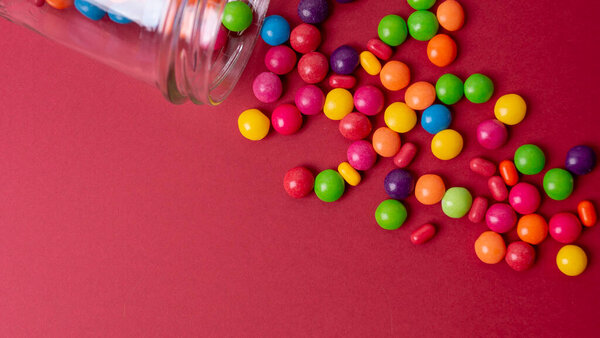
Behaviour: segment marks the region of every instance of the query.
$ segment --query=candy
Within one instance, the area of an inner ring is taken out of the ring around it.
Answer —
[[[222,22],[225,27],[230,31],[239,32],[244,30],[248,28],[252,22],[253,18],[252,10],[245,2],[241,1],[229,1],[225,6],[223,13]]]
[[[319,30],[314,26],[306,23],[302,23],[293,29],[290,34],[290,45],[296,52],[304,54],[315,51],[319,46],[321,42],[321,34]]]
[[[310,52],[303,55],[300,59],[297,66],[298,72],[303,81],[307,83],[312,84],[320,82],[325,78],[327,74],[329,69],[329,65],[326,57],[322,54],[318,52]]]
[[[522,182],[517,184],[511,189],[508,197],[510,205],[512,206],[515,211],[521,214],[530,214],[535,212],[539,208],[541,201],[541,197],[539,192],[536,187],[528,183]]]
[[[282,93],[283,89],[281,80],[278,76],[270,72],[263,72],[258,75],[255,79],[252,86],[255,97],[260,101],[265,103],[269,103],[274,102],[279,99]]]
[[[385,43],[390,46],[397,46],[403,43],[406,39],[408,33],[406,21],[401,17],[397,15],[390,14],[382,18],[378,26],[378,31],[379,39]]]
[[[579,202],[577,206],[578,215],[581,222],[584,226],[589,227],[594,226],[597,221],[597,213],[595,208],[592,202],[588,200],[584,200]]]
[[[52,7],[56,9],[64,9],[69,7],[73,5],[73,0],[46,0],[46,3]]]
[[[512,243],[507,247],[506,252],[505,261],[513,270],[518,271],[523,271],[529,269],[533,264],[535,260],[535,251],[533,247],[527,243],[521,241],[517,241]]]
[[[546,172],[543,179],[543,184],[544,190],[549,197],[554,200],[563,200],[569,197],[573,191],[573,186],[574,184],[572,175],[567,171],[563,169],[557,168],[553,168]]]
[[[423,110],[430,106],[434,103],[436,95],[435,89],[433,85],[427,82],[423,81],[419,81],[414,83],[408,87],[405,93],[405,101],[408,106],[413,109],[418,110]]]
[[[558,251],[556,259],[556,263],[559,270],[564,274],[568,276],[576,276],[584,272],[587,266],[587,255],[583,249],[576,245],[565,245]]]
[[[469,163],[470,168],[473,172],[485,177],[491,177],[496,172],[496,167],[494,163],[488,160],[484,159],[480,157],[476,157],[471,159]]]
[[[483,262],[487,264],[495,264],[501,261],[505,257],[506,251],[506,246],[504,241],[502,237],[498,234],[492,231],[484,231],[478,238],[475,242],[475,252],[478,258]]]
[[[406,209],[402,203],[396,200],[392,199],[388,199],[380,203],[375,212],[375,218],[378,225],[382,228],[388,230],[393,230],[397,229],[402,226],[405,221],[407,217],[407,213]]]
[[[279,133],[283,135],[290,135],[295,133],[301,128],[303,120],[300,111],[294,105],[290,104],[281,104],[274,109],[271,116],[271,121],[274,129]]]
[[[349,89],[353,88],[356,84],[356,82],[357,82],[355,77],[350,75],[344,75],[334,74],[329,77],[329,85],[333,88],[340,88]]]
[[[545,219],[541,215],[532,213],[532,214],[525,215],[520,218],[517,224],[517,232],[518,236],[521,240],[530,244],[536,245],[540,243],[547,237],[548,231],[548,225]]]
[[[75,0],[74,3],[75,8],[82,14],[89,19],[97,21],[101,19],[105,16],[106,12],[92,3],[84,0]]]
[[[316,24],[321,23],[326,20],[329,14],[329,9],[328,4],[326,0],[300,0],[298,6],[298,15],[301,20],[306,23],[312,24]]]
[[[474,199],[468,215],[468,219],[473,223],[477,223],[481,222],[484,218],[487,210],[488,204],[488,202],[486,198],[479,196]]]
[[[387,127],[396,132],[401,133],[405,133],[413,129],[416,124],[417,120],[417,116],[414,110],[409,107],[403,102],[394,102],[387,107],[384,114],[384,120]]]
[[[361,177],[359,173],[347,162],[343,162],[339,164],[338,168],[338,172],[349,185],[354,186],[358,185],[361,181]]]
[[[376,153],[384,157],[391,157],[397,154],[400,148],[401,144],[401,140],[399,134],[390,129],[386,127],[379,127],[373,134],[373,147]]]
[[[441,201],[446,191],[445,186],[443,180],[440,176],[433,174],[425,174],[420,177],[417,181],[415,187],[415,196],[417,200],[421,203],[425,205],[432,205],[437,203]]]
[[[366,138],[372,130],[372,126],[370,120],[363,114],[354,112],[345,116],[340,122],[339,126],[339,130],[343,137],[350,140],[358,140]]]
[[[421,121],[421,126],[429,133],[434,135],[439,132],[449,127],[452,120],[452,116],[449,109],[445,106],[440,104],[434,104],[425,109],[422,114]]]
[[[428,223],[423,225],[411,233],[410,238],[411,242],[416,245],[425,243],[426,242],[433,238],[436,232],[435,228],[432,224]]]
[[[226,30],[222,27],[221,27],[217,36],[214,47],[214,50],[218,50],[224,46],[227,39],[226,40],[227,36]],[[108,12],[108,17],[114,22],[120,24],[126,24],[131,22],[132,21],[128,18],[113,12]]]
[[[494,87],[493,83],[490,78],[482,74],[477,73],[473,74],[466,79],[464,85],[464,94],[466,98],[470,101],[474,103],[484,103],[488,101],[492,96],[494,91]]]
[[[382,41],[378,39],[370,39],[367,43],[366,47],[367,47],[368,52],[369,51],[373,54],[378,58],[382,60],[387,60],[392,56],[393,52],[392,48],[388,45]]]
[[[466,188],[462,187],[452,187],[446,191],[441,201],[442,206],[442,210],[448,217],[453,218],[460,218],[466,215],[469,211],[471,207],[472,203],[472,197],[470,193]]]
[[[514,186],[518,181],[518,179],[519,179],[517,170],[513,162],[509,160],[504,160],[500,162],[498,167],[500,175],[503,179],[506,185],[510,186]]]
[[[368,51],[363,51],[365,52],[360,53],[359,58],[360,63],[362,67],[368,74],[372,75],[376,75],[380,72],[382,67],[381,64],[374,54]]]
[[[488,179],[488,188],[493,198],[497,201],[501,201],[505,200],[508,196],[508,191],[505,184],[500,176],[493,176]]]
[[[517,170],[521,173],[527,175],[533,175],[537,174],[542,171],[545,165],[545,156],[542,150],[538,146],[531,144],[526,144],[521,146],[515,151],[514,160],[514,164]]]
[[[438,6],[436,15],[439,23],[443,28],[449,31],[454,31],[458,30],[463,26],[465,17],[463,8],[457,1],[453,0],[446,0]]]
[[[366,115],[372,116],[377,114],[383,109],[384,105],[384,96],[380,89],[376,87],[369,85],[365,85],[356,89],[353,97],[354,105],[358,111]]]
[[[443,67],[447,66],[452,63],[455,59],[457,55],[457,47],[455,41],[449,36],[445,34],[438,34],[429,40],[427,47],[427,51],[428,59],[435,65],[439,67]]]
[[[508,137],[508,133],[506,127],[502,123],[497,120],[493,119],[488,119],[490,120],[485,120],[478,125],[476,132],[477,136],[477,140],[481,146],[487,149],[496,149],[500,147],[506,143]]]
[[[352,74],[358,65],[359,63],[359,56],[355,49],[347,45],[343,45],[334,50],[330,57],[330,64],[331,70],[335,73],[345,75]]]
[[[367,141],[363,140],[359,140],[354,142],[348,147],[347,152],[347,158],[349,163],[353,168],[364,171],[370,169],[374,164],[376,160],[377,156],[374,150],[372,145]]]
[[[510,231],[514,227],[517,222],[517,216],[514,210],[508,204],[504,203],[495,203],[490,206],[487,210],[485,215],[486,225],[493,231],[500,233],[504,233]]]
[[[435,86],[437,98],[443,103],[447,105],[451,105],[456,103],[463,97],[464,91],[464,86],[462,81],[456,76],[452,74],[448,73],[441,76],[437,81]]]
[[[596,163],[596,156],[592,148],[584,145],[579,145],[570,149],[567,154],[565,162],[565,168],[572,173],[576,175],[583,175],[591,172],[594,167]]]
[[[46,0],[34,0],[33,2],[35,6],[40,7],[44,5],[45,1]]]
[[[406,87],[410,82],[410,70],[407,65],[399,61],[393,60],[386,63],[382,68],[380,72],[380,79],[383,86],[387,89],[391,91],[397,91],[402,89]]]
[[[331,120],[340,120],[350,113],[354,107],[352,94],[348,90],[341,88],[333,88],[327,95],[325,99],[325,103],[323,109],[324,114]]]
[[[300,198],[305,196],[313,190],[314,186],[314,179],[313,175],[311,171],[304,167],[297,167],[289,170],[285,173],[283,184],[284,188],[288,195],[294,198]]]
[[[435,4],[435,0],[407,0],[408,3],[413,9],[418,10],[425,10],[430,8]]]
[[[441,131],[434,136],[431,142],[431,148],[433,155],[439,159],[444,160],[449,160],[454,158],[459,155],[462,150],[463,146],[463,141],[462,137],[459,133],[454,130],[450,129],[446,129]]]
[[[238,120],[238,127],[241,134],[246,138],[254,141],[263,139],[268,133],[270,128],[270,119],[257,109],[249,109],[244,111],[239,115]]]
[[[522,97],[516,94],[507,94],[500,97],[497,101],[494,107],[495,116],[498,120],[507,125],[515,125],[521,122],[524,118],[526,114],[527,107],[525,102]]]
[[[550,218],[549,225],[549,232],[551,237],[557,241],[561,243],[571,243],[578,239],[582,229],[581,224],[579,220],[574,214],[567,212],[562,212],[554,215]]]
[[[290,72],[294,69],[297,59],[296,54],[291,48],[283,45],[271,47],[268,51],[265,56],[265,64],[268,70],[275,74],[282,75],[286,74]]]
[[[272,46],[276,46],[280,45],[284,43],[289,40],[290,34],[290,26],[288,22],[282,17],[278,15],[272,15],[265,18],[260,32],[260,35],[264,42]]]
[[[425,10],[417,10],[410,15],[407,21],[408,30],[411,36],[415,39],[421,41],[425,41],[429,40],[435,36],[438,30],[439,26],[436,16],[432,12]]]
[[[295,103],[298,109],[305,115],[313,115],[317,114],[321,112],[323,108],[325,100],[325,96],[321,89],[314,85],[307,85],[298,89],[295,94]]]
[[[384,188],[386,192],[391,198],[396,199],[404,199],[408,197],[412,192],[414,188],[414,180],[412,176],[409,171],[402,169],[394,169],[389,172],[386,176],[384,180]]]
[[[400,149],[393,159],[395,165],[400,168],[404,168],[408,166],[413,160],[417,153],[417,147],[413,143],[407,142],[402,145]]]
[[[331,169],[326,169],[318,174],[315,179],[314,190],[316,194],[319,199],[325,202],[333,202],[338,200],[343,194],[345,189],[345,185],[344,180],[338,172]]]

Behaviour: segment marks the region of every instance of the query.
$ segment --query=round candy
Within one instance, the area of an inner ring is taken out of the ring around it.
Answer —
[[[408,31],[407,30],[407,25],[404,19],[397,15],[390,14],[382,18],[378,26],[378,34],[380,39],[385,43],[390,46],[397,46],[403,43],[406,39]]]
[[[245,2],[241,1],[229,1],[225,6],[223,13],[222,22],[225,27],[230,31],[239,32],[244,30],[249,27],[252,22],[253,18],[252,10]]]
[[[296,53],[289,47],[282,45],[272,47],[268,50],[265,56],[265,64],[268,70],[276,74],[281,75],[287,74],[293,70],[295,66],[297,60]]]
[[[454,31],[459,30],[463,26],[465,17],[464,11],[461,5],[457,1],[453,0],[446,0],[438,6],[436,15],[439,23],[443,28],[449,31]]]
[[[414,180],[412,176],[409,171],[402,169],[394,169],[387,174],[384,181],[384,188],[386,192],[391,198],[396,199],[404,199],[408,197],[412,192],[414,188]]]
[[[510,231],[515,225],[517,221],[517,216],[515,212],[511,207],[511,206],[505,203],[496,203],[491,205],[486,212],[486,216],[485,217],[487,226],[493,231],[500,233],[504,233]]]
[[[400,149],[393,159],[395,165],[400,168],[404,168],[408,166],[412,161],[416,155],[418,149],[413,143],[407,142],[402,145]]]
[[[521,122],[524,118],[526,114],[527,107],[525,102],[522,97],[516,94],[507,94],[500,97],[497,101],[494,108],[495,116],[498,120],[505,124],[510,125],[515,125]]]
[[[446,106],[439,104],[434,104],[424,110],[421,119],[421,126],[429,133],[434,135],[443,130],[449,128],[452,118],[450,111]]]
[[[554,200],[563,200],[569,197],[572,193],[574,184],[573,180],[573,176],[567,171],[563,169],[557,168],[553,168],[548,171],[544,176],[543,180],[543,184],[544,190],[549,197]]]
[[[46,3],[52,7],[56,9],[64,9],[69,7],[73,5],[73,0],[46,0]]]
[[[417,116],[414,110],[409,107],[405,103],[401,102],[394,102],[387,107],[384,114],[384,120],[387,127],[396,132],[401,133],[405,133],[413,129],[416,124],[417,120]]]
[[[508,199],[510,204],[515,211],[521,214],[530,214],[535,212],[539,208],[541,201],[541,197],[539,192],[537,188],[531,184],[522,182],[515,185],[510,191]]]
[[[496,149],[500,147],[506,143],[508,137],[508,133],[505,125],[497,120],[493,119],[488,119],[490,120],[485,120],[478,125],[476,132],[477,136],[477,140],[481,146],[487,149]]]
[[[92,3],[84,0],[75,0],[74,3],[75,8],[82,14],[89,19],[97,21],[101,19],[105,16],[106,12]]]
[[[456,103],[463,97],[464,91],[464,86],[462,81],[456,76],[452,74],[448,73],[443,75],[437,80],[435,88],[437,98],[443,103],[447,105],[451,105]]]
[[[474,103],[484,103],[488,101],[492,96],[494,91],[494,87],[493,83],[490,78],[482,74],[477,73],[473,74],[466,79],[464,85],[464,94],[466,98],[470,101]]]
[[[334,120],[340,120],[350,113],[354,107],[352,94],[348,90],[341,88],[334,88],[328,93],[326,97],[325,102],[323,109],[324,113],[329,119]]]
[[[461,135],[456,131],[451,129],[446,129],[437,133],[433,138],[431,142],[431,148],[433,155],[439,159],[444,160],[449,160],[454,158],[459,155],[462,150],[463,146],[463,139]]]
[[[339,199],[343,194],[345,189],[345,185],[344,180],[340,174],[336,170],[328,169],[321,172],[316,176],[314,184],[314,190],[316,194],[319,199],[325,202],[333,202]]]
[[[415,187],[415,196],[417,200],[421,203],[425,205],[432,205],[437,203],[442,200],[446,191],[444,182],[440,176],[433,174],[425,174],[420,177],[417,181]]]
[[[323,108],[325,100],[325,96],[321,89],[314,85],[307,85],[298,89],[295,94],[295,103],[298,109],[305,115],[313,115],[317,114],[321,112]]]
[[[289,194],[288,195],[294,198],[300,198],[305,196],[313,190],[314,186],[314,179],[313,175],[310,170],[304,167],[297,167],[291,169],[285,174],[283,183],[285,191]]]
[[[592,148],[584,145],[579,145],[570,149],[567,154],[565,162],[565,166],[567,170],[576,175],[583,175],[591,172],[594,167],[596,163],[596,156]]]
[[[419,81],[414,83],[408,87],[405,93],[405,101],[408,106],[413,109],[418,110],[423,110],[430,106],[434,103],[436,96],[435,89],[433,85],[427,82],[423,81]]]
[[[597,213],[595,208],[592,202],[588,200],[584,200],[579,202],[577,206],[578,215],[581,222],[584,226],[588,227],[595,226],[597,219]]]
[[[457,47],[455,41],[449,36],[445,34],[439,34],[430,39],[427,46],[427,51],[428,59],[435,65],[439,67],[443,67],[447,66],[452,63],[455,59],[457,55]]]
[[[452,187],[446,191],[443,197],[441,202],[442,206],[442,210],[448,217],[453,218],[460,218],[467,214],[471,208],[472,202],[472,197],[470,193],[466,188],[462,187]]]
[[[408,3],[413,9],[418,10],[425,10],[430,8],[435,4],[435,0],[407,0]]]
[[[365,51],[361,53],[360,52],[359,59],[360,63],[363,69],[370,75],[378,75],[381,70],[381,64],[375,55],[369,51]]]
[[[560,271],[564,274],[568,276],[576,276],[584,272],[587,266],[587,256],[585,252],[579,246],[573,245],[565,245],[558,251],[556,259],[556,263]]]
[[[397,229],[402,226],[405,221],[407,217],[407,211],[403,204],[396,200],[392,199],[388,199],[380,203],[375,212],[375,218],[378,225],[384,229],[389,230],[393,230]]]
[[[300,0],[298,6],[298,15],[301,20],[306,23],[313,24],[317,24],[322,22],[326,20],[329,14],[328,4],[326,0]]]
[[[270,119],[257,109],[249,109],[241,113],[238,118],[238,127],[241,134],[246,138],[254,141],[263,139],[268,133],[270,128]]]
[[[353,88],[356,84],[356,82],[357,82],[355,77],[351,75],[344,75],[334,74],[330,76],[328,81],[329,85],[333,88],[340,88],[349,89]]]
[[[515,151],[514,160],[514,164],[518,171],[523,174],[528,175],[533,175],[537,174],[542,171],[545,165],[545,156],[542,150],[538,146],[531,144],[526,144],[521,146]]]
[[[384,105],[384,96],[381,90],[376,87],[369,85],[365,85],[356,89],[353,99],[354,105],[358,111],[366,115],[372,116],[377,114],[383,109]]]
[[[289,40],[290,34],[290,26],[288,22],[282,17],[278,15],[272,15],[265,18],[260,32],[260,35],[264,42],[272,46],[276,46],[280,45],[284,43]]]
[[[347,158],[350,165],[355,169],[364,171],[370,169],[374,164],[376,160],[377,156],[374,150],[372,145],[367,141],[363,140],[359,140],[354,142],[348,147],[347,154]]]
[[[399,61],[393,60],[386,63],[382,68],[380,72],[380,79],[383,86],[387,89],[391,91],[397,91],[402,89],[406,87],[410,82],[410,70],[407,65]]]
[[[361,177],[359,173],[347,162],[342,162],[338,167],[338,171],[340,174],[349,185],[354,186],[358,185],[361,181]]]
[[[299,53],[303,54],[315,51],[321,43],[321,34],[319,30],[314,26],[309,24],[303,23],[294,28],[291,32],[290,37],[290,44],[293,49]]]
[[[425,41],[429,40],[435,36],[438,30],[439,26],[436,16],[432,12],[425,10],[417,10],[410,15],[407,21],[408,29],[411,36],[415,39],[421,41]]]
[[[541,215],[532,213],[532,214],[525,215],[520,218],[517,224],[517,233],[520,239],[525,242],[535,245],[539,244],[547,237],[548,231],[548,225],[545,219]]]
[[[353,112],[344,117],[340,122],[339,126],[339,130],[343,137],[350,140],[358,140],[366,138],[372,130],[372,126],[370,121],[364,114]]]
[[[505,243],[503,239],[499,234],[492,231],[487,231],[482,233],[475,242],[475,251],[478,258],[483,262],[487,264],[495,264],[501,261],[505,257],[506,251],[506,247]]]
[[[376,153],[384,157],[391,157],[397,154],[399,150],[401,145],[401,141],[400,137],[398,133],[386,127],[379,127],[373,134],[373,147]]]
[[[512,161],[508,160],[504,160],[499,163],[498,167],[500,175],[503,179],[506,185],[510,186],[514,186],[517,182],[518,184],[518,179],[519,179],[517,170]]]
[[[344,75],[348,75],[353,73],[359,63],[359,55],[355,49],[347,45],[343,45],[334,50],[330,57],[330,64],[331,70],[335,73]]]
[[[290,135],[295,133],[301,128],[303,120],[300,111],[294,105],[290,104],[283,104],[276,107],[272,113],[271,118],[272,124],[274,129],[279,133],[283,135]]]
[[[312,84],[320,82],[325,78],[328,72],[329,68],[328,62],[326,57],[322,54],[318,52],[309,52],[301,57],[298,63],[298,72],[303,81],[307,83]]]
[[[372,39],[368,41],[366,46],[368,51],[372,53],[378,58],[382,60],[387,60],[392,56],[393,52],[392,48],[379,39]]]
[[[513,270],[518,271],[523,271],[529,269],[533,264],[535,260],[535,252],[534,248],[530,245],[522,241],[517,241],[512,243],[507,247],[506,252],[505,261]]]
[[[579,236],[581,232],[582,228],[581,224],[578,218],[574,214],[567,212],[562,212],[556,214],[552,216],[549,222],[549,232],[551,237],[557,241],[561,243],[571,243],[575,241]]]
[[[33,2],[35,6],[40,7],[41,7],[45,4],[45,0],[34,0]]]
[[[133,21],[129,19],[129,18],[113,12],[108,12],[108,16],[110,19],[112,21],[119,24],[127,24]],[[227,33],[226,32],[223,28],[221,28],[217,37],[214,50],[217,50],[221,48],[224,44],[226,40]],[[223,32],[225,33],[220,33]]]
[[[269,103],[274,102],[279,99],[282,93],[283,89],[281,79],[276,75],[270,72],[263,72],[258,75],[255,79],[253,83],[253,91],[256,98],[260,101],[265,103]]]

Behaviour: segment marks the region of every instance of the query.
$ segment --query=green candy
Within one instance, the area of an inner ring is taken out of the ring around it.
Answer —
[[[230,31],[239,32],[244,30],[249,27],[253,20],[253,16],[252,9],[245,3],[241,1],[233,1],[226,4],[224,10],[222,20],[223,25]]]
[[[540,173],[543,169],[545,165],[545,156],[542,150],[538,146],[531,144],[525,144],[520,147],[515,151],[514,158],[514,163],[517,170],[521,173],[527,175],[534,175]]]
[[[316,176],[314,186],[314,190],[318,198],[325,202],[333,202],[339,199],[343,195],[345,188],[345,183],[343,178],[338,172],[331,169],[328,169],[321,172]]]
[[[407,34],[407,28],[405,20],[401,17],[397,15],[388,15],[382,18],[378,26],[378,34],[380,39],[385,43],[391,46],[397,46],[401,44],[406,40]]]
[[[441,76],[438,80],[435,87],[436,89],[436,95],[439,100],[443,103],[447,105],[451,105],[457,103],[463,96],[464,91],[463,82],[455,75],[448,73]]]
[[[419,10],[414,12],[409,16],[408,21],[408,29],[411,36],[415,39],[421,41],[427,41],[434,37],[438,31],[439,25],[436,16],[432,12],[425,10]]]
[[[467,214],[471,208],[472,202],[472,197],[470,193],[466,188],[460,187],[453,187],[448,189],[444,195],[441,202],[443,211],[448,217],[455,218],[460,218]]]
[[[425,10],[430,8],[435,4],[435,0],[407,0],[408,4],[413,8],[416,10]]]
[[[494,91],[494,87],[493,83],[490,78],[482,74],[477,73],[473,74],[467,78],[464,84],[464,94],[466,98],[470,101],[474,103],[484,103],[488,101],[492,96]]]
[[[389,230],[393,230],[397,229],[402,226],[405,221],[407,217],[407,211],[404,205],[399,201],[392,199],[388,199],[380,203],[375,212],[375,218],[378,225],[384,229]]]
[[[543,180],[543,184],[544,190],[549,197],[554,200],[563,200],[569,197],[573,191],[574,182],[573,177],[569,172],[563,169],[557,168],[553,168],[548,171],[544,176]]]

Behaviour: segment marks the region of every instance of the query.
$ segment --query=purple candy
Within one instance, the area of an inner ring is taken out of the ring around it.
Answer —
[[[338,74],[347,75],[352,74],[358,65],[359,63],[359,55],[355,49],[347,45],[343,45],[334,50],[330,57],[330,66],[332,71]]]
[[[590,147],[583,145],[579,145],[572,148],[568,151],[565,163],[565,166],[567,170],[576,175],[583,175],[588,173],[592,171],[596,163],[596,156],[594,152]]]
[[[295,104],[302,114],[307,115],[313,115],[317,114],[321,112],[323,108],[325,100],[325,96],[322,90],[318,87],[314,85],[307,85],[298,89],[295,94]]]
[[[491,120],[486,120],[480,123],[477,128],[477,140],[484,148],[489,149],[496,149],[505,144],[507,140],[508,136],[507,130],[505,126],[500,121],[493,119],[489,119]]]
[[[363,140],[359,140],[354,142],[348,147],[347,154],[347,158],[349,163],[354,169],[359,170],[367,170],[371,168],[374,164],[376,160],[377,156],[375,152],[371,143],[367,141]]]
[[[306,23],[313,24],[317,24],[325,21],[328,16],[329,12],[328,4],[326,0],[300,0],[298,7],[298,15],[301,20]]]
[[[493,231],[498,233],[502,233],[507,232],[513,228],[517,221],[517,216],[515,212],[511,207],[511,206],[505,203],[496,203],[491,206],[488,209],[485,217],[487,226]]]
[[[380,89],[376,87],[370,85],[366,85],[358,88],[355,92],[353,97],[355,108],[360,112],[366,115],[372,116],[378,114],[384,107],[384,96]]]
[[[270,72],[263,72],[256,77],[253,83],[253,90],[254,94],[258,100],[262,102],[267,103],[275,102],[281,96],[282,92],[282,82],[278,76]]]
[[[408,197],[412,192],[414,188],[414,181],[413,177],[410,172],[404,169],[394,169],[387,174],[384,181],[384,187],[386,192],[391,198],[396,199],[404,199]]]

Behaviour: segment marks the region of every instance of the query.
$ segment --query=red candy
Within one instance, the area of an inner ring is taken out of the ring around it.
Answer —
[[[46,0],[34,0],[34,5],[40,7],[44,5],[45,1]]]
[[[509,160],[503,160],[499,165],[499,171],[500,175],[503,179],[507,186],[512,186],[516,184],[517,184],[519,178],[517,170],[513,162]]]
[[[295,66],[297,60],[296,53],[290,48],[284,45],[278,45],[270,48],[267,52],[265,56],[265,64],[268,70],[276,74],[281,75],[286,74],[292,71]]]
[[[311,52],[317,49],[321,42],[321,34],[319,30],[314,26],[309,24],[304,23],[299,25],[292,30],[290,34],[290,43],[293,49],[298,52],[303,54]]]
[[[489,178],[488,183],[488,187],[493,198],[497,201],[504,201],[508,196],[508,191],[506,186],[504,182],[500,176],[494,176]]]
[[[301,112],[294,105],[290,104],[282,104],[275,108],[272,114],[271,119],[273,127],[277,132],[283,135],[288,135],[292,134],[296,132],[300,129],[303,120]]]
[[[356,82],[357,82],[355,77],[350,75],[343,75],[335,74],[331,76],[330,76],[328,81],[329,85],[333,88],[340,88],[349,89],[353,88],[356,84]]]
[[[354,141],[366,138],[372,130],[372,125],[369,119],[363,113],[354,112],[347,115],[341,120],[339,124],[339,130],[343,137],[350,140]]]
[[[412,243],[418,245],[418,244],[422,244],[428,241],[435,235],[436,231],[435,227],[432,224],[428,223],[423,225],[416,230],[410,235],[410,239]]]
[[[529,244],[525,242],[521,241],[517,241],[512,243],[507,247],[505,259],[506,263],[513,269],[516,271],[523,271],[529,269],[533,264],[535,260],[535,251],[533,247]]]
[[[404,168],[408,166],[412,161],[416,155],[418,150],[416,146],[412,143],[406,141],[401,147],[398,153],[394,156],[393,160],[395,165],[400,168]]]
[[[320,82],[325,78],[328,72],[329,68],[329,63],[327,58],[322,54],[318,52],[311,52],[306,54],[301,57],[298,63],[298,72],[303,81],[312,84]]]
[[[393,51],[391,47],[380,40],[378,39],[372,39],[368,41],[366,46],[368,51],[372,53],[377,57],[382,60],[388,60],[392,55]]]
[[[496,171],[496,167],[493,162],[490,161],[479,157],[478,157],[471,159],[469,164],[471,171],[472,171],[480,175],[485,177],[489,177],[493,175]]]
[[[285,174],[283,183],[285,191],[293,198],[300,198],[305,196],[313,190],[314,186],[314,176],[307,168],[303,167],[297,167],[292,169],[291,169]]]
[[[487,210],[488,204],[488,202],[486,198],[479,196],[474,199],[474,200],[468,215],[468,218],[471,222],[476,223],[482,222],[484,218]]]

